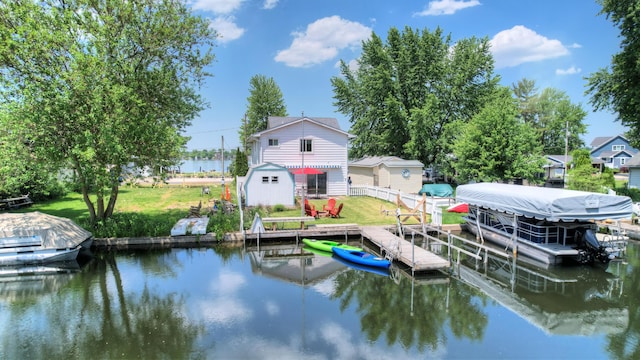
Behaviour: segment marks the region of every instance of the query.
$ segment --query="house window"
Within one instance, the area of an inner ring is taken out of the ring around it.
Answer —
[[[269,183],[269,178],[268,176],[264,176],[262,177],[262,181],[263,185],[265,183]]]
[[[278,176],[272,176],[271,178],[271,182],[274,183],[278,183]]]
[[[627,158],[619,158],[620,164],[621,165],[625,165]]]
[[[278,139],[268,139],[268,145],[271,147],[275,147],[279,146],[279,142]]]
[[[300,152],[312,152],[312,140],[310,139],[301,139],[300,142]]]
[[[612,148],[613,151],[621,151],[625,150],[625,145],[613,145]]]

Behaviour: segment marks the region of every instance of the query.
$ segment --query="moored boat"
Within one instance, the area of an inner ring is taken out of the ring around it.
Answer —
[[[347,250],[336,247],[335,246],[332,250],[335,255],[345,260],[358,264],[372,267],[383,268],[389,268],[391,264],[389,260],[382,258],[370,253],[362,251],[352,250]]]
[[[349,250],[362,251],[362,249],[358,247],[353,246],[346,244],[328,240],[320,240],[305,238],[303,238],[302,241],[304,244],[312,248],[323,251],[331,253],[333,248],[336,247]]]
[[[6,213],[0,214],[0,265],[43,264],[47,263],[68,261],[76,259],[82,248],[89,249],[93,240],[92,234],[75,224],[71,220],[37,212],[28,213]]]
[[[562,189],[492,183],[478,183],[458,186],[456,190],[456,201],[469,203],[469,213],[465,218],[467,230],[476,235],[480,241],[486,240],[497,244],[504,248],[547,264],[608,262],[622,252],[626,242],[622,238],[607,242],[599,241],[596,235],[598,227],[594,221],[630,219],[632,214],[632,203],[629,197]]]

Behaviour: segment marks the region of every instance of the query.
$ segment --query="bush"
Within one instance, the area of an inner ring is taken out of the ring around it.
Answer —
[[[277,204],[273,206],[272,209],[273,212],[282,212],[286,210],[286,207],[284,205],[280,204]]]

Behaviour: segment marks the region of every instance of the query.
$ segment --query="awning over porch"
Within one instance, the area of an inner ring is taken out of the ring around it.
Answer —
[[[337,169],[341,168],[341,165],[337,164],[319,164],[307,163],[305,162],[304,166],[305,168],[326,169]],[[285,164],[284,167],[290,169],[303,168],[302,164]]]

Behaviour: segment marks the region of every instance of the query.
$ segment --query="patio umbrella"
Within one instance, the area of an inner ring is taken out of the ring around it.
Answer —
[[[295,175],[305,175],[305,183],[306,181],[306,175],[316,175],[316,198],[318,193],[317,186],[317,175],[319,174],[323,174],[323,171],[320,170],[315,168],[308,167],[305,167],[301,168],[291,169],[290,172]]]
[[[290,172],[295,175],[303,175],[301,174],[308,175],[316,175],[321,174],[324,172],[320,170],[315,168],[305,167],[301,168],[291,169]]]

